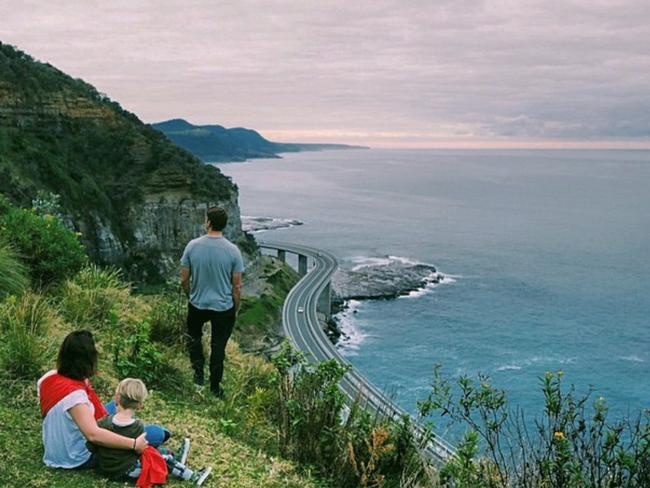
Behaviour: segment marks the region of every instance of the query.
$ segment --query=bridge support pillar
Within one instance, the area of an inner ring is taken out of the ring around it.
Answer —
[[[327,285],[319,297],[318,304],[318,311],[324,314],[328,320],[331,316],[331,286],[329,281]]]
[[[298,268],[299,273],[302,277],[303,276],[307,274],[307,256],[303,255],[299,255]]]
[[[278,259],[282,262],[286,262],[286,251],[282,249],[278,249],[277,256]]]

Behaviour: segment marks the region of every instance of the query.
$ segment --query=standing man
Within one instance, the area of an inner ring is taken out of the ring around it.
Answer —
[[[227,224],[228,216],[223,209],[216,207],[208,208],[205,223],[207,234],[188,242],[181,259],[181,286],[189,298],[187,323],[189,338],[188,346],[190,359],[194,372],[194,381],[199,385],[204,385],[204,357],[202,345],[202,330],[205,322],[211,321],[210,388],[215,396],[222,398],[224,393],[220,385],[222,378],[226,344],[232,332],[240,303],[240,291],[244,267],[242,257],[238,248],[223,236],[223,230]]]

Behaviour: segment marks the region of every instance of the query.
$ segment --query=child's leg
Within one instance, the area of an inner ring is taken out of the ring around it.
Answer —
[[[140,476],[141,470],[141,463],[138,459],[135,469],[134,467],[131,471],[127,472],[126,476],[129,478],[136,479]]]
[[[194,474],[194,471],[178,461],[170,454],[164,454],[162,455],[165,460],[168,467],[169,473],[175,476],[184,480],[190,480]]]
[[[148,424],[144,427],[146,435],[146,439],[151,446],[156,448],[162,444],[169,439],[171,435],[168,430],[159,425],[152,424]]]

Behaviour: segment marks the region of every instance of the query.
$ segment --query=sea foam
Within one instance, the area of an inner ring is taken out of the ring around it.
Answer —
[[[436,288],[441,285],[450,284],[455,283],[460,276],[458,275],[448,275],[438,272],[434,272],[427,279],[428,282],[422,287],[412,291],[405,295],[398,297],[398,299],[408,299],[419,298],[432,292]]]
[[[643,363],[646,361],[645,360],[636,355],[629,355],[627,356],[623,356],[619,358],[622,360],[632,362]]]
[[[349,260],[356,265],[351,268],[351,271],[356,271],[370,267],[374,267],[389,266],[398,263],[407,266],[423,265],[434,266],[430,264],[417,261],[405,257],[388,255],[387,256],[381,257],[356,256],[349,259]]]
[[[361,301],[355,300],[348,300],[345,304],[345,309],[333,316],[337,323],[342,334],[337,342],[336,347],[341,353],[347,356],[352,356],[356,355],[360,345],[368,335],[364,333],[355,325],[353,316],[359,309],[361,305]]]

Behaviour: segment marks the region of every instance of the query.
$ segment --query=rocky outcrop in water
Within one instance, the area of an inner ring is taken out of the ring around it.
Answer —
[[[290,219],[266,217],[242,216],[242,229],[247,232],[256,233],[262,232],[264,231],[280,229],[303,225],[303,222],[295,219]]]
[[[357,266],[351,269],[340,268],[333,277],[332,282],[335,298],[339,301],[350,299],[392,299],[423,288],[432,283],[438,283],[443,277],[432,265],[417,263],[410,263],[397,260],[391,260],[385,264],[375,265]]]

